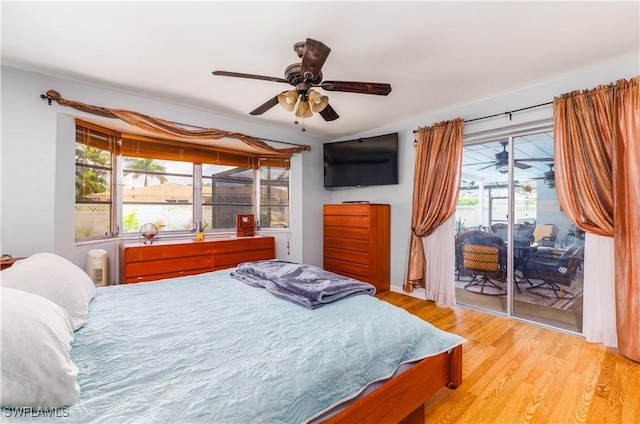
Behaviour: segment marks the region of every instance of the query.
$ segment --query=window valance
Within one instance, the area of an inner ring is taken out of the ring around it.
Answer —
[[[288,156],[281,154],[266,155],[253,152],[228,149],[214,146],[163,139],[131,134],[126,134],[76,118],[76,142],[127,156],[133,157],[192,162],[199,164],[205,163],[215,165],[235,166],[254,169],[267,166],[289,169],[290,161]]]
[[[257,158],[257,162],[262,158],[275,158],[284,159],[289,158],[292,154],[311,149],[309,145],[304,145],[288,148],[275,148],[256,138],[244,134],[225,131],[213,128],[194,129],[194,130],[184,128],[165,120],[148,116],[137,112],[119,109],[113,109],[90,105],[72,100],[64,99],[56,90],[48,90],[45,97],[56,102],[61,105],[70,107],[88,113],[110,118],[116,118],[159,137],[158,139],[147,137],[146,142],[150,144],[162,144],[166,142],[174,146],[180,146],[183,152],[188,152],[188,145],[199,152],[215,150],[218,155],[225,151],[232,154],[229,150],[212,146],[199,147],[202,145],[188,142],[193,141],[199,141],[203,142],[227,138],[239,140],[252,148],[252,152],[247,153],[243,150],[238,150],[235,154],[245,157]],[[163,139],[162,143],[157,141]],[[172,141],[178,139],[182,141]]]

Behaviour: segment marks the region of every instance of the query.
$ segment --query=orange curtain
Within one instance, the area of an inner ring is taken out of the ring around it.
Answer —
[[[614,238],[616,317],[618,349],[621,354],[635,361],[640,361],[640,87],[640,77],[635,77],[630,81],[622,80],[608,86],[601,86],[594,89],[569,93],[554,99],[554,143],[557,192],[563,211],[580,228],[589,232]],[[602,285],[611,283],[603,280]]]
[[[425,287],[425,272],[426,262],[421,238],[429,235],[455,213],[459,192],[462,160],[463,132],[464,120],[460,118],[454,120],[438,123],[433,126],[419,129],[416,136],[417,146],[414,176],[412,216],[412,228],[407,279],[403,287],[404,291],[413,291],[414,287]]]

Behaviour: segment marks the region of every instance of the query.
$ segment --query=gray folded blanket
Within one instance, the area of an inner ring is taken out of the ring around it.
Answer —
[[[236,270],[232,272],[231,276],[245,283],[255,287],[263,287],[276,296],[312,309],[318,308],[324,304],[336,301],[346,297],[363,294],[370,295],[375,295],[375,287],[370,284],[336,274],[311,265],[301,264],[279,260],[262,260],[239,264]]]

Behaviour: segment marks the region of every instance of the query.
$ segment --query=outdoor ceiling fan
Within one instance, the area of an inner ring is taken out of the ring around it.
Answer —
[[[503,147],[503,151],[495,154],[496,161],[473,163],[475,164],[468,164],[469,166],[487,164],[491,164],[482,168],[478,169],[478,171],[486,169],[494,166],[500,173],[504,174],[508,173],[509,161],[509,154],[506,150],[509,141],[501,141],[500,143]],[[553,158],[528,158],[524,159],[514,159],[514,166],[521,169],[527,169],[532,166],[521,162],[553,162]]]
[[[322,68],[329,54],[331,49],[321,42],[307,37],[306,42],[299,42],[294,45],[294,50],[301,61],[290,65],[285,69],[283,78],[224,71],[214,71],[212,75],[262,80],[289,84],[295,88],[281,92],[249,113],[253,115],[261,115],[277,104],[281,105],[285,110],[294,112],[297,118],[310,118],[314,113],[318,113],[327,121],[335,120],[340,117],[331,106],[328,97],[312,89],[320,88],[326,91],[334,91],[387,96],[391,91],[391,84],[383,83],[339,81],[323,81]]]
[[[546,165],[549,166],[549,170],[544,173],[542,177],[532,178],[534,180],[538,180],[542,179],[545,184],[550,188],[554,188],[555,186],[555,173],[553,167],[554,167],[554,163],[550,163]]]

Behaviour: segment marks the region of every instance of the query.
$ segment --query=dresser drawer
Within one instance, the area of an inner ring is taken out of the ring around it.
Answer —
[[[249,250],[253,250],[274,249],[274,238],[270,237],[258,237],[254,238],[243,238],[215,241],[213,244],[212,251],[214,255],[218,254],[221,252],[229,253],[238,252],[243,252]]]
[[[324,247],[328,248],[344,250],[359,252],[369,252],[370,244],[368,239],[360,239],[340,237],[329,237],[325,236],[323,242]]]
[[[346,263],[352,263],[367,266],[370,264],[370,256],[369,252],[358,252],[335,249],[325,247],[323,253],[325,258],[335,259],[342,261]]]
[[[345,262],[340,260],[329,258],[325,258],[324,261],[323,268],[328,271],[358,279],[362,281],[369,282],[369,267],[365,265],[358,264],[351,262]]]
[[[342,276],[352,278],[360,281],[369,283],[373,285],[369,280],[367,276],[359,275],[350,273],[350,272],[343,270],[336,270],[324,269],[327,271],[333,272]]]
[[[128,277],[125,283],[129,284],[134,283],[147,282],[170,278],[184,277],[184,276],[200,274],[206,272],[210,272],[212,269],[207,268],[200,270],[193,270],[185,271],[187,270],[180,271],[170,272],[158,274],[151,274],[136,276]]]
[[[174,244],[162,244],[131,247],[126,250],[127,262],[146,261],[160,259],[177,258],[188,257],[196,255],[210,255],[212,251],[212,244],[207,242],[192,242],[194,243]]]
[[[343,238],[348,239],[358,239],[368,241],[370,236],[370,231],[366,228],[345,227],[333,226],[324,226],[324,236],[327,237]]]
[[[365,204],[342,204],[324,205],[323,211],[325,215],[332,215],[351,216],[355,215],[368,216],[370,215],[371,208],[371,204],[363,203]]]
[[[325,226],[344,227],[351,227],[362,228],[366,229],[369,228],[369,216],[362,216],[358,215],[350,216],[342,215],[344,216],[336,215],[325,215],[324,219],[325,221]]]
[[[190,271],[197,270],[212,270],[211,265],[211,256],[210,255],[199,255],[187,257],[164,259],[153,259],[144,261],[130,262],[126,264],[126,270],[127,278],[148,275]]]
[[[236,267],[239,263],[251,261],[272,259],[275,257],[273,249],[265,248],[267,249],[260,249],[241,252],[224,252],[213,255],[213,269],[216,270]]]

